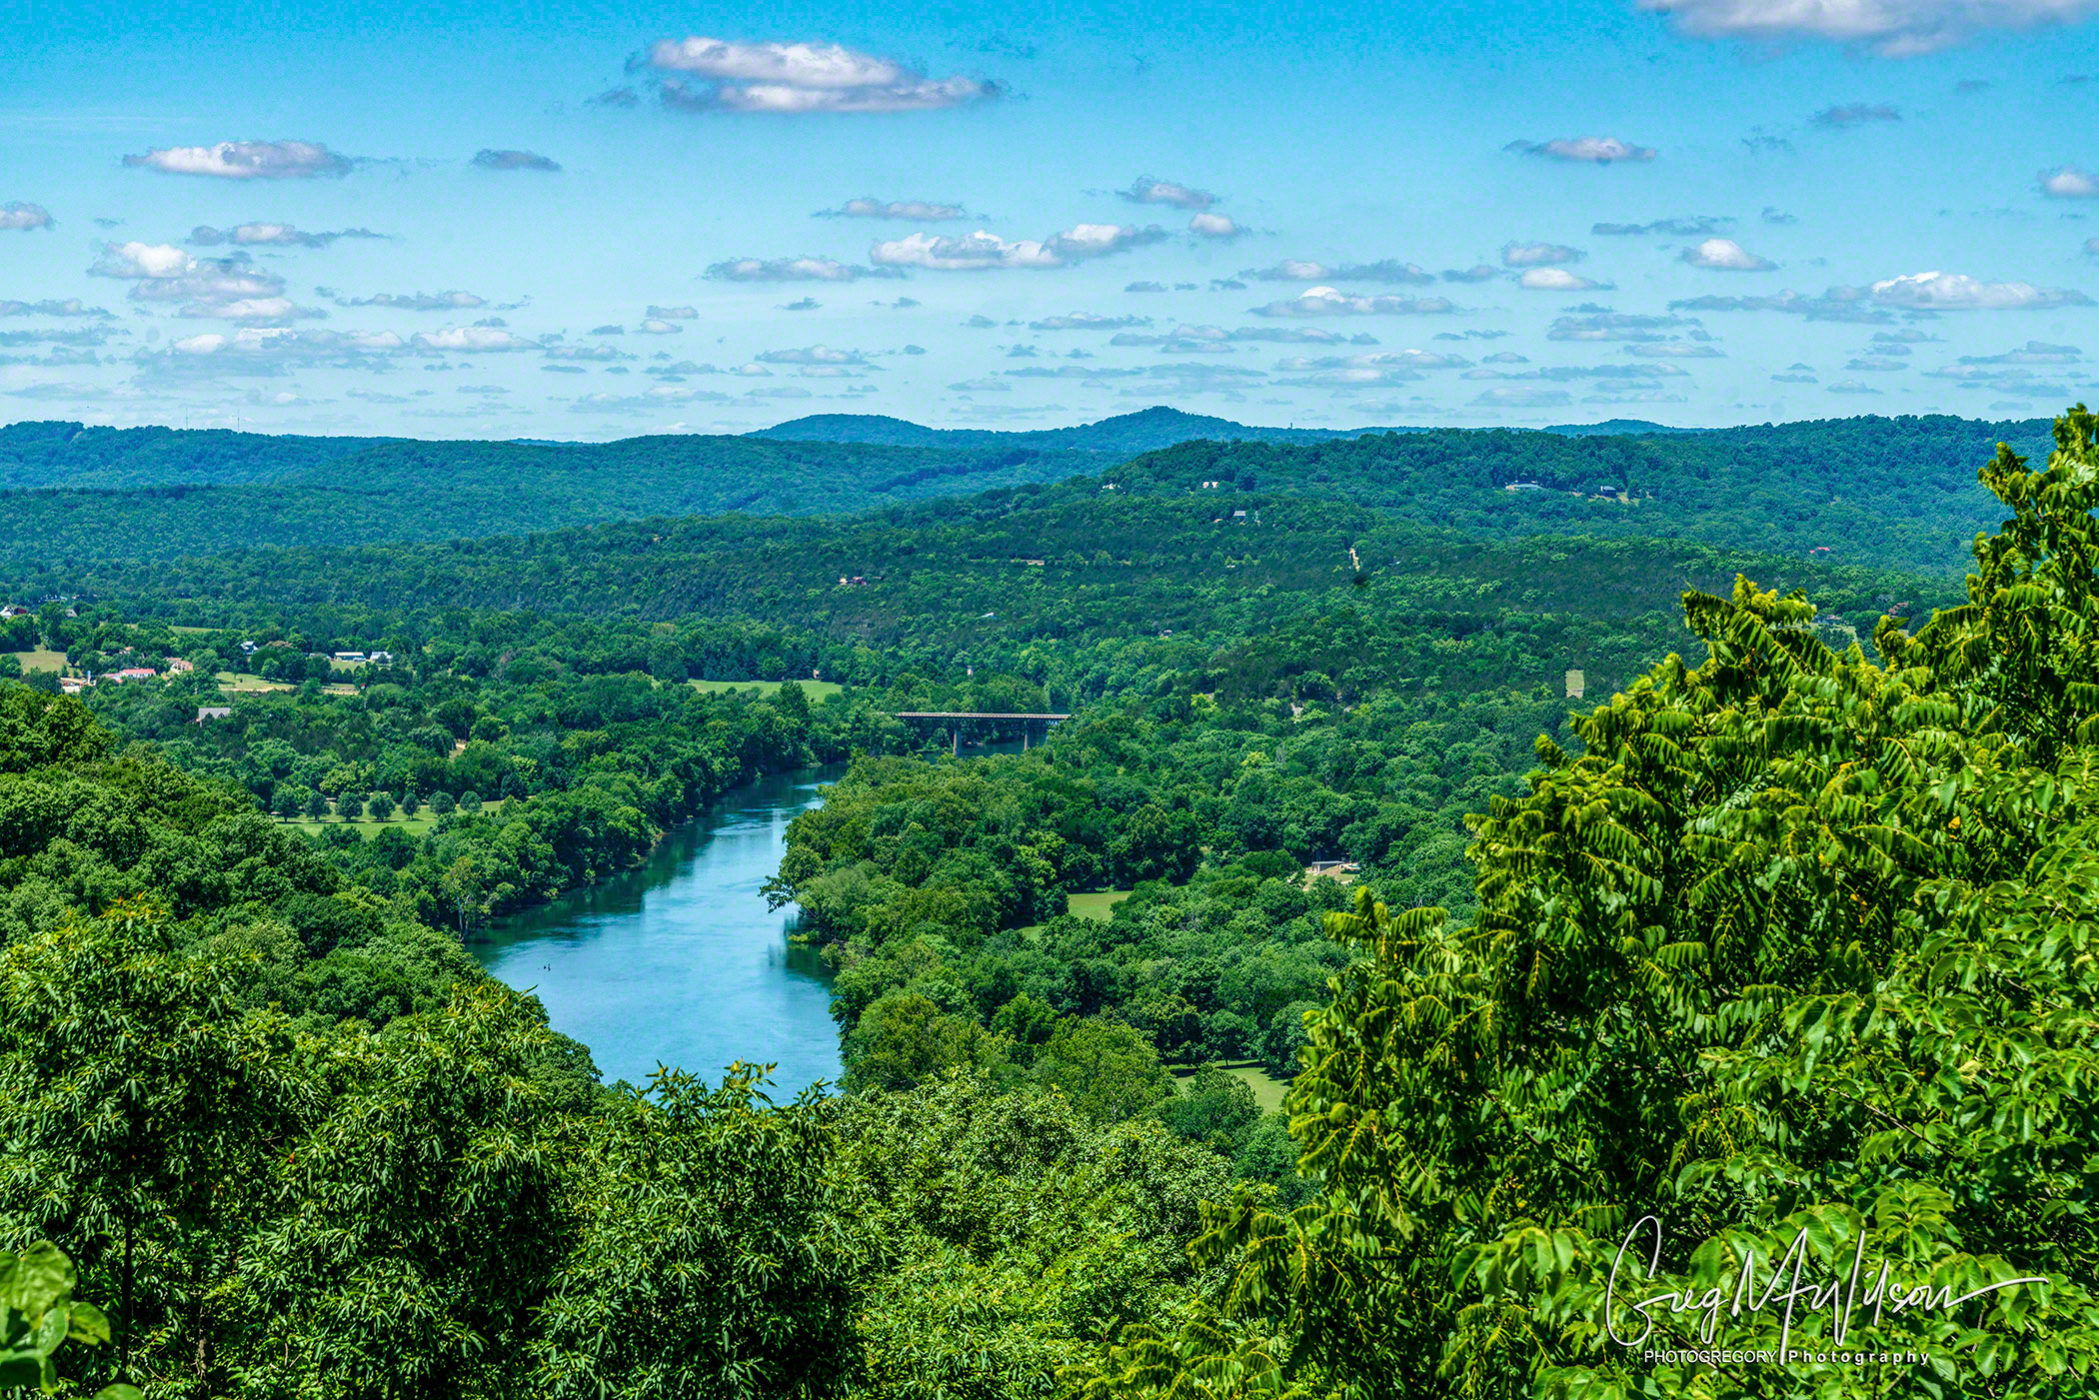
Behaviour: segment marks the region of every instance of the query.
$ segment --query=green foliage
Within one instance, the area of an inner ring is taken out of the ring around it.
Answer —
[[[45,1240],[20,1251],[0,1252],[0,1387],[17,1388],[33,1386],[50,1393],[59,1387],[53,1355],[67,1340],[92,1345],[109,1343],[111,1334],[108,1321],[95,1306],[73,1298],[76,1274],[64,1253]],[[96,1400],[142,1400],[142,1392],[128,1384],[111,1384],[97,1393]]]
[[[2083,644],[2099,614],[2090,561],[2099,542],[2099,458],[2091,415],[2068,415],[2045,472],[2003,451],[1982,478],[2016,516],[2001,535],[1978,541],[1968,606],[1941,612],[1914,636],[1883,623],[1880,666],[1815,639],[1807,602],[1738,583],[1732,600],[1690,594],[1685,611],[1713,654],[1695,670],[1673,659],[1581,721],[1579,757],[1541,740],[1529,796],[1499,803],[1478,830],[1481,915],[1465,929],[1433,909],[1393,912],[1365,893],[1329,927],[1359,957],[1316,1018],[1291,1101],[1293,1132],[1324,1195],[1284,1215],[1246,1193],[1214,1216],[1206,1255],[1241,1254],[1229,1306],[1276,1319],[1299,1337],[1299,1361],[1359,1394],[1756,1395],[1774,1373],[1643,1360],[1610,1337],[1642,1330],[1624,1300],[1607,1316],[1610,1264],[1640,1215],[1661,1218],[1658,1273],[1638,1248],[1637,1292],[1730,1290],[1752,1255],[1765,1276],[1798,1238],[1811,1278],[1847,1274],[1856,1249],[1954,1297],[2025,1274],[2047,1281],[1983,1294],[1967,1307],[1876,1318],[1865,1348],[1928,1352],[1921,1371],[1794,1360],[1783,1373],[1791,1393],[1869,1396],[1911,1373],[1927,1393],[2088,1394],[2099,1307],[2090,1285],[2099,1244],[2082,1207],[2099,1132],[2087,1086],[2099,1055],[2091,947],[2099,922],[2092,840],[2099,827],[2099,694]],[[1783,1320],[1778,1309],[1722,1319],[1726,1347],[1777,1347]],[[1793,1345],[1831,1347],[1827,1310],[1793,1318]],[[1697,1326],[1658,1312],[1659,1346],[1692,1346]]]
[[[870,1245],[846,1210],[835,1162],[836,1123],[814,1090],[778,1109],[764,1097],[762,1070],[733,1065],[715,1090],[678,1070],[659,1071],[646,1091],[628,1089],[589,1124],[578,1125],[574,1160],[567,1173],[573,1244],[552,1281],[533,1352],[540,1391],[550,1399],[681,1396],[704,1400],[802,1400],[837,1394],[856,1368],[853,1315]]]

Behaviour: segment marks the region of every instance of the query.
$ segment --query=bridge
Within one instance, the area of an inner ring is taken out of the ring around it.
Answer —
[[[1031,737],[1038,727],[1045,733],[1050,726],[1070,718],[1070,713],[1035,712],[909,711],[895,713],[892,717],[905,722],[946,724],[951,732],[951,752],[959,754],[959,737],[964,725],[975,725],[993,729],[1005,728],[1018,724],[1021,730],[1024,750],[1028,747]]]

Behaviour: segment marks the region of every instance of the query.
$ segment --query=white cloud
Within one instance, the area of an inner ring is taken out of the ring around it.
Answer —
[[[1544,266],[1532,268],[1522,274],[1517,284],[1527,290],[1559,291],[1582,291],[1598,289],[1607,285],[1572,273],[1561,267]]]
[[[2021,282],[1988,283],[1963,275],[1930,271],[1875,282],[1869,291],[1874,302],[1884,306],[1925,310],[2052,309],[2065,306],[2092,304],[2089,297],[2072,290],[2042,288]]]
[[[1522,387],[1489,389],[1471,401],[1474,405],[1489,407],[1554,407],[1565,406],[1571,402],[1571,396],[1564,390]]]
[[[1121,198],[1132,203],[1165,205],[1193,211],[1205,210],[1216,202],[1217,197],[1208,191],[1144,176],[1136,180],[1129,189],[1118,192]]]
[[[1233,219],[1226,215],[1208,212],[1194,214],[1189,223],[1190,231],[1200,237],[1216,240],[1227,240],[1239,237],[1245,232]]]
[[[1649,341],[1630,344],[1626,347],[1628,353],[1636,356],[1673,359],[1694,358],[1722,358],[1722,352],[1709,342],[1699,341]]]
[[[1592,137],[1554,139],[1542,142],[1515,141],[1508,144],[1506,150],[1567,162],[1607,165],[1616,162],[1650,162],[1658,155],[1654,149],[1638,146],[1616,138]]]
[[[1253,314],[1272,317],[1320,317],[1346,315],[1416,314],[1447,314],[1456,310],[1448,300],[1440,297],[1412,298],[1387,295],[1370,297],[1347,295],[1330,286],[1317,286],[1308,289],[1295,298],[1252,308]]]
[[[326,247],[340,239],[380,239],[385,237],[362,227],[334,231],[306,232],[290,224],[270,222],[251,222],[224,229],[200,225],[192,230],[188,242],[195,246],[217,246],[229,243],[238,246],[296,246],[314,248]]]
[[[2023,365],[2076,363],[2081,360],[2081,351],[2073,346],[2030,340],[2023,347],[1991,356],[1961,356],[1959,362],[1963,365]]]
[[[336,304],[345,307],[378,307],[419,312],[468,310],[486,306],[485,299],[471,292],[452,290],[434,294],[426,293],[402,294],[379,293],[368,297],[337,300]]]
[[[522,171],[551,173],[560,172],[563,166],[549,157],[529,151],[510,149],[481,149],[472,159],[471,164],[478,168],[495,171]]]
[[[683,327],[674,322],[654,317],[642,321],[637,329],[638,333],[650,335],[669,335],[682,333]]]
[[[1989,29],[2026,29],[2081,20],[2099,10],[2099,0],[1639,0],[1640,8],[1674,14],[1684,32],[1700,37],[1741,39],[1769,43],[1806,38],[1862,46],[1889,57],[1908,57],[1944,49]]]
[[[88,306],[76,298],[63,299],[44,299],[33,303],[16,300],[0,300],[0,316],[14,316],[33,315],[66,318],[107,318],[112,314],[102,308]]]
[[[900,274],[884,269],[845,264],[826,258],[805,256],[773,259],[743,258],[712,264],[704,274],[711,279],[745,282],[780,282],[803,281],[847,282],[866,277],[893,277]]]
[[[867,359],[862,352],[834,349],[820,344],[808,347],[764,352],[756,357],[758,361],[773,364],[787,364],[807,366],[829,366],[864,365]]]
[[[2099,198],[2099,177],[2077,167],[2065,166],[2051,172],[2044,172],[2040,177],[2040,187],[2043,193],[2052,198]]]
[[[297,306],[285,296],[283,278],[255,267],[244,252],[217,259],[198,259],[176,246],[131,242],[105,244],[102,255],[88,269],[89,274],[134,282],[130,297],[134,301],[178,304],[178,315],[258,322],[276,322],[322,315],[318,310]]]
[[[696,308],[684,305],[672,306],[660,306],[652,304],[646,308],[645,314],[650,318],[672,320],[685,320],[696,319],[697,314]]]
[[[171,173],[234,179],[272,179],[346,175],[353,163],[319,143],[292,140],[221,142],[214,145],[152,149],[141,155],[126,155],[123,164]]]
[[[528,350],[541,348],[538,343],[500,328],[475,326],[418,333],[411,338],[410,345],[414,350],[425,353],[493,353]]]
[[[1556,318],[1548,332],[1548,339],[1559,341],[1624,342],[1659,342],[1670,338],[1662,333],[1694,328],[1699,324],[1695,318],[1645,314],[1630,314],[1577,308],[1575,313]]]
[[[1029,328],[1038,331],[1071,330],[1119,330],[1151,324],[1150,318],[1134,315],[1114,317],[1084,311],[1042,318],[1029,323]]]
[[[1417,265],[1386,258],[1373,263],[1332,265],[1306,260],[1287,259],[1262,269],[1249,269],[1240,275],[1266,281],[1322,282],[1367,281],[1409,285],[1431,284],[1435,278]]]
[[[870,249],[870,261],[882,268],[912,267],[940,271],[969,271],[1011,268],[1054,269],[1163,240],[1167,234],[1155,225],[1141,229],[1129,225],[1081,224],[1043,240],[1008,241],[982,230],[956,238],[917,232],[898,240],[877,243]]]
[[[862,218],[925,222],[952,221],[968,217],[964,209],[957,205],[915,200],[895,201],[881,201],[871,197],[850,199],[838,208],[819,211],[814,217],[829,218]]]
[[[1695,216],[1683,218],[1667,218],[1641,224],[1602,222],[1592,225],[1592,234],[1600,236],[1634,236],[1663,235],[1675,237],[1703,237],[1714,234],[1733,221],[1729,218],[1709,216]]]
[[[1715,237],[1683,250],[1682,260],[1691,266],[1715,270],[1744,271],[1762,271],[1774,268],[1775,264],[1746,250],[1738,243],[1730,239]]]
[[[1524,268],[1570,264],[1581,260],[1584,256],[1582,251],[1571,247],[1542,242],[1525,244],[1512,242],[1504,246],[1501,255],[1503,266],[1511,268]]]
[[[899,112],[953,107],[995,98],[1002,91],[997,84],[958,76],[934,80],[898,62],[832,44],[729,41],[695,36],[678,40],[662,39],[648,49],[647,64],[660,73],[677,75],[663,80],[663,98],[671,105],[691,109],[794,114]]]
[[[16,201],[0,205],[0,230],[31,230],[51,227],[53,222],[47,210],[40,206],[32,203]]]

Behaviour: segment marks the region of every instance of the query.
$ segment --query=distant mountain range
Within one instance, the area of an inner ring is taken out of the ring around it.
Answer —
[[[589,444],[306,437],[39,422],[0,427],[0,558],[33,568],[96,559],[166,559],[260,546],[319,546],[474,539],[563,529],[625,519],[736,514],[834,517],[1104,476],[1136,491],[1184,493],[1224,479],[1233,489],[1344,500],[1383,513],[1487,533],[1650,534],[1865,563],[1900,559],[1906,567],[1958,569],[1975,530],[1994,524],[1996,507],[1974,475],[2000,439],[2042,456],[2049,449],[2049,420],[1990,423],[1950,417],[1862,418],[1691,431],[1635,420],[1541,431],[1375,428],[1348,431],[1260,427],[1158,407],[1077,427],[1015,432],[930,428],[893,418],[842,414],[801,418],[746,436],[663,435]]]

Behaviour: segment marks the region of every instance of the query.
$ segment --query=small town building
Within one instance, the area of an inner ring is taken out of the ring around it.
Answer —
[[[232,713],[231,706],[199,706],[193,723],[200,725],[212,720],[229,718]]]

